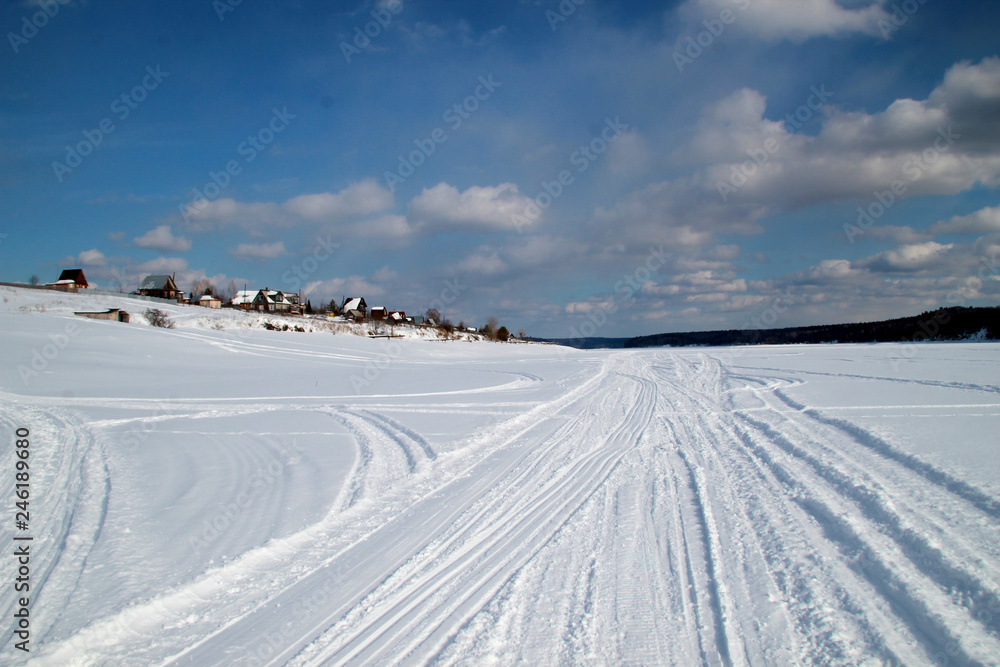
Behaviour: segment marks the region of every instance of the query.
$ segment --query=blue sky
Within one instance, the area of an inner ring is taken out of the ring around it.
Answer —
[[[1000,294],[1000,201],[1000,67],[996,2],[842,0],[685,0],[681,2],[359,2],[217,0],[141,3],[98,0],[26,0],[1,4],[0,108],[0,281],[53,280],[62,268],[80,266],[100,287],[133,289],[147,273],[175,273],[182,289],[207,276],[223,291],[230,284],[300,291],[315,303],[349,294],[412,313],[436,306],[455,321],[477,324],[494,314],[508,327],[546,336],[626,336],[668,331],[867,320],[906,315],[945,305],[996,305]]]

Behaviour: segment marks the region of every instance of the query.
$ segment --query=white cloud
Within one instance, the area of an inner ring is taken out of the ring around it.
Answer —
[[[506,272],[509,267],[499,256],[497,250],[487,247],[481,247],[458,263],[455,268],[460,275],[484,276],[495,276]]]
[[[285,202],[284,208],[291,213],[306,220],[331,222],[338,221],[354,216],[371,214],[391,208],[394,204],[394,195],[371,178],[351,185],[337,193],[326,193],[302,195]]]
[[[688,0],[679,9],[682,16],[693,21],[697,20],[700,28],[702,20],[717,21],[724,10],[729,10],[736,17],[731,23],[735,29],[762,40],[775,41],[786,39],[797,42],[820,36],[839,36],[857,33],[871,35],[880,35],[879,20],[889,20],[889,15],[881,6],[881,2],[870,2],[865,6],[853,9],[844,7],[835,0]]]
[[[347,277],[336,278],[324,281],[314,281],[307,284],[301,292],[303,296],[311,295],[320,297],[328,300],[334,298],[339,300],[341,296],[364,296],[366,301],[372,297],[381,296],[386,293],[385,289],[362,276],[354,275]]]
[[[1000,207],[987,207],[969,215],[963,216],[956,216],[946,221],[939,222],[933,225],[929,231],[935,234],[960,234],[967,235],[1000,233]]]
[[[286,226],[290,223],[288,217],[277,204],[266,202],[242,203],[230,198],[222,198],[214,200],[200,200],[187,205],[183,216],[192,230],[202,232],[232,226],[236,226],[250,230],[257,230],[270,226]]]
[[[173,235],[170,226],[166,224],[156,227],[140,237],[134,239],[135,246],[163,251],[174,252],[184,252],[191,249],[192,244],[189,239],[182,237]]]
[[[530,198],[519,193],[516,185],[512,183],[503,183],[497,186],[473,186],[462,192],[447,183],[441,183],[424,191],[410,202],[407,217],[417,230],[429,232],[454,230],[475,231],[512,231],[516,229],[516,217],[525,215],[525,210],[533,202]]]
[[[766,99],[758,92],[744,89],[707,108],[691,142],[675,154],[675,160],[704,164],[688,186],[700,189],[701,198],[749,206],[795,208],[848,198],[869,201],[895,184],[902,187],[904,196],[959,193],[980,184],[990,187],[1000,185],[1000,72],[1000,58],[987,58],[978,65],[960,63],[949,69],[944,81],[925,101],[897,100],[880,113],[842,112],[828,105],[822,109],[817,96],[812,101],[824,120],[817,137],[795,132],[795,121],[772,121],[764,117]],[[836,99],[835,91],[826,91],[832,98]]]
[[[629,130],[617,137],[609,146],[607,152],[607,158],[610,171],[619,176],[629,177],[646,173],[653,161],[653,153],[643,135],[635,130]]]
[[[880,253],[874,256],[857,262],[857,266],[877,272],[915,272],[940,267],[948,252],[954,248],[954,244],[943,245],[932,241],[922,243],[903,245],[898,248]]]
[[[189,266],[188,261],[182,258],[159,257],[155,259],[135,265],[134,269],[136,273],[144,275],[169,274],[186,271]]]
[[[235,248],[229,250],[231,254],[240,259],[248,260],[257,259],[271,259],[287,255],[289,254],[282,241],[272,242],[274,243],[260,244],[255,244],[241,243]]]
[[[75,259],[75,263],[84,266],[103,266],[107,264],[107,259],[103,253],[96,249],[92,249],[81,252]]]

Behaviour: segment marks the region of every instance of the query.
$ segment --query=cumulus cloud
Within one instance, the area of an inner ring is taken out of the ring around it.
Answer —
[[[956,194],[980,185],[1000,186],[1000,59],[994,56],[978,64],[960,63],[948,69],[943,82],[923,101],[897,100],[881,112],[841,111],[832,105],[837,93],[817,87],[802,102],[812,104],[810,113],[821,121],[819,134],[803,134],[796,118],[775,121],[765,118],[766,99],[760,92],[743,88],[706,108],[689,143],[670,156],[676,164],[695,166],[692,176],[651,184],[622,197],[616,204],[596,208],[591,225],[605,232],[604,243],[632,248],[647,243],[663,243],[682,248],[708,247],[720,233],[750,234],[762,231],[760,220],[778,212],[847,199],[868,203],[894,186],[901,196]],[[986,212],[983,220],[954,222],[952,229],[975,224],[984,229],[990,226]],[[925,241],[916,232],[905,238],[901,227],[897,241]]]
[[[681,15],[689,20],[718,20],[723,11],[728,10],[736,16],[731,23],[735,29],[756,38],[769,41],[790,40],[794,42],[801,42],[813,37],[857,34],[880,35],[879,21],[889,20],[889,15],[878,1],[868,3],[864,6],[852,9],[843,6],[834,0],[736,0],[688,0],[679,9]]]
[[[107,265],[107,258],[102,252],[96,249],[92,249],[81,252],[76,258],[71,258],[71,263],[79,264],[85,267],[90,266],[95,267]]]
[[[145,248],[169,252],[184,252],[190,250],[192,246],[192,242],[188,239],[181,236],[174,236],[170,225],[166,224],[157,227],[151,230],[142,236],[134,238],[133,242],[137,246]]]
[[[314,281],[307,284],[302,291],[303,296],[311,295],[325,299],[339,298],[343,296],[353,296],[358,295],[365,296],[366,300],[371,297],[381,296],[387,293],[384,288],[363,276],[354,275],[322,281]]]
[[[535,277],[545,272],[556,272],[577,267],[582,256],[593,256],[593,249],[584,243],[570,238],[541,235],[529,235],[513,238],[503,245],[498,247],[486,245],[481,246],[453,266],[452,271],[461,275],[472,276],[506,276],[529,275]]]
[[[158,274],[170,274],[176,272],[182,272],[187,270],[189,266],[188,261],[183,258],[161,257],[138,264],[133,267],[136,272],[143,275]]]
[[[371,178],[351,185],[337,193],[326,193],[302,195],[285,202],[284,207],[290,213],[306,220],[331,222],[341,220],[354,216],[371,214],[391,208],[394,204],[394,195]]]
[[[278,204],[267,202],[242,203],[230,198],[222,198],[214,200],[199,200],[186,205],[182,216],[192,231],[203,232],[234,226],[248,230],[258,230],[271,226],[287,226],[291,221]]]
[[[274,243],[257,244],[241,243],[235,248],[229,250],[231,254],[240,259],[248,260],[271,259],[287,255],[289,254],[282,241],[272,242]]]
[[[525,210],[533,203],[530,198],[519,193],[517,186],[512,183],[503,183],[497,186],[473,186],[462,192],[448,183],[441,183],[424,191],[410,202],[407,217],[417,229],[425,232],[442,231],[512,231],[516,229],[516,218],[525,215]]]
[[[936,234],[953,234],[972,235],[979,234],[1000,233],[1000,207],[987,207],[969,215],[963,216],[956,216],[946,221],[939,222],[933,225],[929,231]]]
[[[917,272],[940,267],[944,261],[948,252],[954,248],[954,244],[943,245],[932,241],[922,243],[903,245],[898,248],[880,253],[872,257],[857,262],[857,266],[877,272]]]

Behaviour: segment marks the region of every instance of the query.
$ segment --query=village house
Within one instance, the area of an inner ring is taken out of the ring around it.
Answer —
[[[140,284],[137,291],[140,295],[165,299],[181,302],[183,302],[184,294],[178,288],[172,276],[168,275],[152,275],[146,277]]]
[[[86,279],[82,269],[68,269],[62,271],[59,278],[56,282],[48,284],[45,286],[64,291],[70,291],[75,292],[79,289],[85,289],[89,288],[89,284]]]
[[[387,317],[388,313],[387,308],[380,306],[372,307],[369,315],[372,320],[383,320]]]
[[[247,310],[251,310],[253,302],[259,291],[260,290],[239,290],[230,302],[230,306]]]
[[[342,306],[341,311],[345,316],[352,310],[360,312],[363,316],[367,316],[368,308],[364,298],[362,297],[351,297],[345,299]]]
[[[265,289],[258,291],[251,302],[251,308],[263,312],[268,312],[294,314],[300,315],[303,314],[303,307],[299,302],[299,298],[298,294],[286,294],[280,291]]]
[[[202,307],[206,307],[214,309],[218,309],[221,308],[221,300],[214,296],[207,294],[198,299],[198,305]]]

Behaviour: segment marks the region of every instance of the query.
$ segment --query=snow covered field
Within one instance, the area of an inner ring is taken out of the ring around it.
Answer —
[[[415,340],[384,341],[325,332],[287,333],[237,328],[230,315],[169,306],[178,328],[171,330],[75,318],[70,311],[122,305],[141,313],[136,301],[0,288],[0,496],[7,504],[0,532],[1,663],[23,663],[26,656],[14,648],[14,433],[20,427],[31,433],[31,631],[32,665],[486,664],[997,664],[1000,648],[1000,347],[992,343],[814,346],[584,352],[549,346]]]

